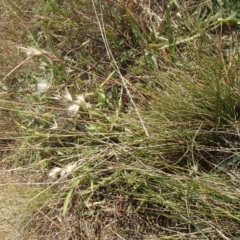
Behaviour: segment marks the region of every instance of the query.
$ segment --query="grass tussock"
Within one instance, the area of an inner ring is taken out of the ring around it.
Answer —
[[[239,237],[240,206],[239,201],[239,117],[240,111],[239,86],[239,4],[226,1],[152,1],[54,1],[33,2],[31,10],[23,4],[5,3],[3,14],[11,13],[16,15],[11,21],[15,21],[19,18],[23,24],[19,28],[27,35],[20,38],[22,42],[18,47],[18,62],[13,62],[2,78],[2,85],[0,98],[1,116],[8,125],[1,125],[2,168],[17,166],[27,170],[32,169],[36,172],[35,181],[43,183],[47,186],[41,193],[45,196],[36,209],[32,209],[30,220],[22,226],[24,234],[34,231],[38,239],[230,239]],[[7,55],[9,45],[6,39],[3,58],[14,59],[14,55]],[[32,18],[26,22],[26,14]],[[6,32],[10,38],[12,33]]]

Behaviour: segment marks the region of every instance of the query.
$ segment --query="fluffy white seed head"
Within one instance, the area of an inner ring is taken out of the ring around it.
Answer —
[[[62,177],[64,177],[72,173],[73,173],[73,172],[75,169],[77,164],[75,162],[74,164],[70,164],[64,167],[61,172],[60,175]]]
[[[68,105],[67,109],[67,113],[69,116],[73,116],[76,115],[76,114],[78,111],[80,107],[78,104],[73,103],[73,104]]]
[[[77,163],[72,163],[74,164],[70,164],[62,168],[58,167],[54,167],[49,173],[48,176],[53,179],[56,179],[60,177],[65,177],[72,173],[76,169]]]
[[[72,97],[67,88],[66,87],[64,94],[63,95],[63,99],[67,101],[72,102],[72,100],[73,102]]]
[[[54,167],[48,174],[49,177],[53,179],[59,178],[57,177],[60,176],[60,171],[61,173],[62,168],[58,167]]]
[[[25,51],[26,56],[29,57],[40,56],[44,54],[44,50],[38,49],[40,48],[30,47],[25,47],[27,48],[23,47],[20,47],[18,48],[24,51]]]
[[[43,80],[43,81],[38,82],[36,86],[37,90],[37,92],[42,93],[44,93],[48,91],[51,86],[51,84]]]
[[[80,94],[82,95],[77,95],[76,98],[75,103],[76,103],[80,106],[84,108],[91,108],[91,104],[85,101],[85,99],[84,95]]]
[[[83,94],[76,95],[76,96],[73,101],[73,99],[72,95],[70,93],[67,88],[66,88],[64,93],[62,95],[58,94],[59,95],[55,95],[51,98],[61,101],[66,108],[66,110],[68,115],[72,117],[73,116],[75,116],[81,106],[84,110],[85,109],[91,108],[91,104],[85,101],[85,98]]]

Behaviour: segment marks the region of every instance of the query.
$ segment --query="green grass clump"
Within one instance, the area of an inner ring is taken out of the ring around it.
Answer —
[[[239,130],[240,101],[238,29],[239,25],[239,5],[226,2],[192,1],[187,2],[173,1],[160,5],[152,0],[150,5],[133,1],[95,1],[53,1],[38,2],[31,13],[33,25],[27,35],[26,45],[18,48],[26,57],[5,75],[3,88],[4,94],[0,104],[12,122],[11,129],[1,130],[9,141],[10,148],[3,146],[12,165],[34,168],[41,176],[41,181],[47,181],[52,191],[48,201],[35,213],[29,226],[29,231],[35,228],[40,239],[231,239],[239,236],[240,207],[239,202]],[[19,10],[19,17],[23,18],[23,13]]]

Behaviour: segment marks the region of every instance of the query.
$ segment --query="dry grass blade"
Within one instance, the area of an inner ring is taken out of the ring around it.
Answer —
[[[146,128],[143,120],[133,99],[127,84],[126,80],[122,75],[115,59],[111,51],[111,49],[109,46],[108,41],[106,35],[105,29],[104,28],[103,19],[100,19],[98,14],[96,8],[94,1],[92,0],[93,8],[94,6],[95,15],[97,19],[98,25],[101,32],[102,38],[104,42],[107,53],[110,61],[114,69],[119,75],[123,84],[124,88],[125,88],[127,93],[136,112],[146,135],[147,136],[149,137],[149,134]],[[103,16],[103,13],[101,13],[101,16]]]

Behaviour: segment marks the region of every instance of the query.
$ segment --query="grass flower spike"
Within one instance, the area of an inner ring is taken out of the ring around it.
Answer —
[[[36,86],[37,90],[37,92],[41,93],[45,93],[46,92],[50,89],[51,85],[51,84],[43,80],[39,82],[38,82]]]
[[[74,101],[72,96],[66,87],[64,94],[61,96],[62,95],[57,95],[53,97],[54,99],[61,100],[66,107],[67,111],[67,114],[70,116],[75,116],[81,106],[84,110],[85,109],[91,108],[91,104],[85,101],[84,95],[81,94],[76,96]]]

